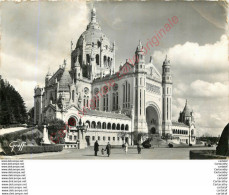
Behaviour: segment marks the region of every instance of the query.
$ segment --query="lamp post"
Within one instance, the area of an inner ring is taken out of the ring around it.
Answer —
[[[84,125],[80,126],[82,125],[78,126],[77,125],[77,129],[79,137],[79,149],[84,148],[86,147],[86,143],[84,135],[84,131],[85,133],[87,130],[87,126]],[[80,134],[81,135],[82,132],[82,138],[81,138]]]

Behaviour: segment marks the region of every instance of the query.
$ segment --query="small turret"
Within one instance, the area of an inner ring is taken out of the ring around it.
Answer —
[[[144,71],[145,69],[145,59],[144,55],[143,48],[141,41],[139,39],[139,44],[136,49],[135,56],[135,65],[136,71]]]
[[[46,73],[45,82],[45,86],[48,86],[48,81],[51,79],[52,75],[50,72],[50,67],[47,74]]]
[[[170,62],[171,61],[167,59],[167,54],[166,57],[163,63],[162,69],[162,73],[163,83],[170,83],[172,84],[171,68]]]

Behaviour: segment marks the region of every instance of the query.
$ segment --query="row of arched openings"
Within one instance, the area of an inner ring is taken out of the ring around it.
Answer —
[[[117,123],[119,124],[113,123],[99,122],[91,121],[93,122],[87,121],[84,123],[87,124],[89,128],[94,129],[100,129],[115,130],[124,130],[128,131],[129,129],[129,125],[127,124],[121,124]]]
[[[105,54],[103,57],[103,63],[105,67],[113,65],[112,64],[113,59],[111,57],[107,57]],[[100,58],[99,54],[96,54],[95,58],[96,64],[96,65],[100,65]],[[91,62],[91,58],[89,54],[87,54],[86,57],[86,64],[90,64]],[[81,66],[82,64],[82,55],[79,55],[78,60],[80,64]]]
[[[187,135],[188,133],[188,131],[184,130],[180,130],[174,129],[173,132],[173,134],[183,134]]]

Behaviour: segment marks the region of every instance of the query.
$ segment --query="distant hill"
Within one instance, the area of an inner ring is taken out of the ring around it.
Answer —
[[[20,124],[25,123],[27,119],[27,114],[25,105],[24,101],[19,93],[15,90],[13,86],[9,84],[9,82],[3,80],[1,76],[0,77],[0,125]]]

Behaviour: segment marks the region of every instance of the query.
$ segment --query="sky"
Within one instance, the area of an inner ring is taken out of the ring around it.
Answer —
[[[155,67],[161,72],[163,60],[167,54],[171,64],[173,79],[173,120],[177,120],[180,112],[183,108],[187,98],[189,106],[194,112],[197,130],[199,135],[208,134],[217,136],[221,134],[222,130],[229,120],[228,89],[228,43],[226,33],[226,24],[227,10],[224,2],[157,2],[98,2],[94,3],[97,13],[97,19],[103,31],[110,40],[116,42],[116,67],[125,62],[127,58],[132,58],[139,41],[145,46],[149,39],[159,31],[173,16],[177,16],[178,22],[159,42],[158,46],[151,47],[146,56],[146,63],[152,55]],[[35,86],[44,86],[44,78],[49,69],[54,73],[66,58],[68,66],[70,66],[71,39],[75,46],[79,37],[85,30],[90,18],[90,11],[93,4],[82,1],[70,2],[25,2],[21,3],[5,2],[1,4],[1,56],[0,75],[17,89],[25,101],[28,110],[33,106],[33,95]]]

